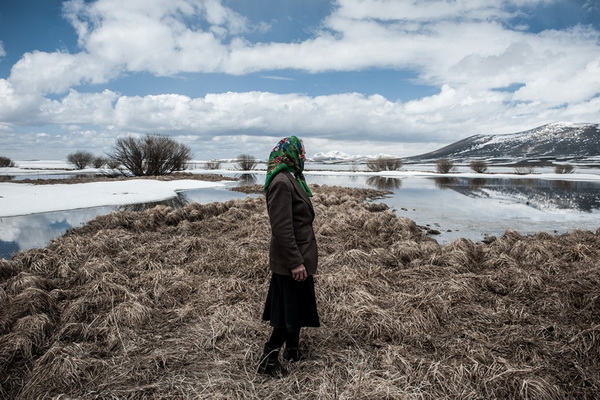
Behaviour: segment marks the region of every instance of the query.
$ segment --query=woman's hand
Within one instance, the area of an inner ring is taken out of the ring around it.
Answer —
[[[304,281],[307,277],[307,273],[304,265],[302,264],[297,267],[296,267],[291,270],[293,279],[299,282]]]

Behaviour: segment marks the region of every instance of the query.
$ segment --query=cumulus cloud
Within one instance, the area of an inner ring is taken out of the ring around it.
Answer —
[[[105,90],[100,93],[80,93],[74,90],[70,90],[68,95],[63,98],[59,101],[55,100],[48,100],[40,107],[41,113],[44,119],[59,124],[88,124],[106,126],[114,124],[114,104],[120,95],[109,90]]]
[[[44,98],[38,93],[18,93],[11,82],[5,79],[0,79],[0,121],[5,124],[17,125],[26,124],[35,124],[43,122],[39,111],[40,105],[44,102]]]
[[[299,69],[314,73],[326,71],[343,71],[372,68],[416,69],[422,82],[430,84],[467,84],[477,88],[528,81],[542,64],[547,72],[554,71],[574,75],[582,72],[598,52],[599,33],[589,28],[547,32],[535,35],[508,27],[513,14],[505,10],[545,3],[549,0],[513,0],[495,3],[487,1],[435,1],[339,0],[336,7],[313,38],[301,42],[287,43],[276,42],[250,43],[242,35],[252,29],[247,19],[224,6],[218,0],[132,1],[100,0],[90,3],[79,0],[71,0],[65,4],[65,14],[77,32],[82,52],[76,54],[35,52],[26,54],[14,67],[10,80],[19,88],[58,93],[82,82],[103,83],[124,72],[148,72],[158,75],[172,75],[184,72],[221,72],[237,74],[284,69]],[[498,61],[506,65],[508,69],[486,68]],[[556,74],[550,74],[549,79],[556,80]]]
[[[206,140],[233,135],[242,135],[246,137],[277,136],[295,133],[308,138],[334,140],[342,137],[344,141],[369,139],[373,142],[440,143],[449,138],[457,140],[464,136],[465,131],[499,133],[499,126],[506,133],[557,120],[576,121],[576,110],[591,117],[597,112],[597,102],[578,103],[580,108],[557,107],[548,109],[539,102],[511,102],[512,93],[491,91],[475,96],[466,88],[444,85],[438,94],[407,102],[391,101],[382,96],[351,93],[322,96],[310,96],[302,94],[277,94],[265,92],[232,92],[211,94],[198,98],[179,95],[123,96],[107,90],[101,93],[80,93],[73,90],[61,100],[48,100],[41,106],[44,120],[67,127],[73,123],[76,127],[87,124],[109,127],[106,134],[145,133],[159,133],[191,137],[198,136]]]
[[[330,145],[340,137],[357,142],[368,136],[373,143],[398,142],[413,143],[411,149],[457,140],[469,133],[506,133],[554,121],[597,121],[600,115],[600,32],[588,26],[531,33],[512,22],[533,8],[553,0],[505,0],[497,3],[484,0],[433,1],[339,0],[313,36],[303,41],[258,43],[247,40],[247,33],[265,28],[265,24],[252,25],[249,20],[217,0],[98,0],[94,2],[71,0],[64,4],[64,14],[77,33],[81,52],[33,52],[25,54],[13,67],[9,79],[0,79],[0,122],[17,125],[51,123],[69,127],[93,126],[99,139],[131,133],[169,132],[193,143],[198,136],[206,147],[214,146],[213,138],[235,137],[270,138],[293,132]],[[283,79],[275,74],[280,70],[294,69],[315,73],[327,71],[349,71],[378,68],[415,71],[418,82],[440,89],[436,94],[406,102],[392,101],[382,96],[344,93],[322,96],[252,92],[215,93],[196,98],[175,94],[127,96],[108,90],[88,94],[75,89],[86,83],[101,85],[123,75],[143,72],[164,77],[185,73],[223,73],[239,75],[264,71],[266,79]],[[75,142],[83,134],[72,132]],[[65,140],[50,135],[46,140]]]

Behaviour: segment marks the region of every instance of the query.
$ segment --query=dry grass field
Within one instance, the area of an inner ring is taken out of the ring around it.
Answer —
[[[255,374],[259,356],[270,329],[260,318],[269,277],[267,266],[269,226],[263,197],[173,209],[161,205],[145,212],[116,212],[97,218],[51,242],[46,248],[26,251],[0,262],[0,397],[10,399],[488,399],[592,399],[600,397],[600,232],[582,231],[560,236],[541,234],[526,237],[512,231],[485,244],[462,239],[443,246],[425,236],[415,222],[397,216],[384,205],[364,202],[378,195],[376,191],[315,186],[316,229],[320,252],[320,269],[316,282],[322,328],[304,330],[302,345],[309,358],[287,366],[292,374],[278,381]]]

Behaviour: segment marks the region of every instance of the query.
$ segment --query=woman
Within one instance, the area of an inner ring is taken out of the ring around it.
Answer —
[[[272,274],[262,319],[269,322],[273,329],[269,341],[265,344],[258,370],[261,373],[276,377],[288,373],[279,362],[279,350],[285,342],[284,358],[289,361],[298,361],[301,357],[299,349],[299,337],[301,327],[320,327],[316,303],[313,277],[317,268],[317,246],[312,224],[314,217],[314,211],[310,198],[312,194],[303,176],[305,154],[302,141],[293,135],[281,140],[270,153],[266,178],[264,187],[271,228],[269,263]]]

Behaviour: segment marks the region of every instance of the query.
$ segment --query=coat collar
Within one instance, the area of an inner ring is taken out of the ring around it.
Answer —
[[[310,209],[314,216],[314,211],[311,200],[307,194],[304,190],[300,185],[294,176],[288,171],[283,171],[284,175],[291,181],[294,186],[295,189],[302,199],[309,205]]]

